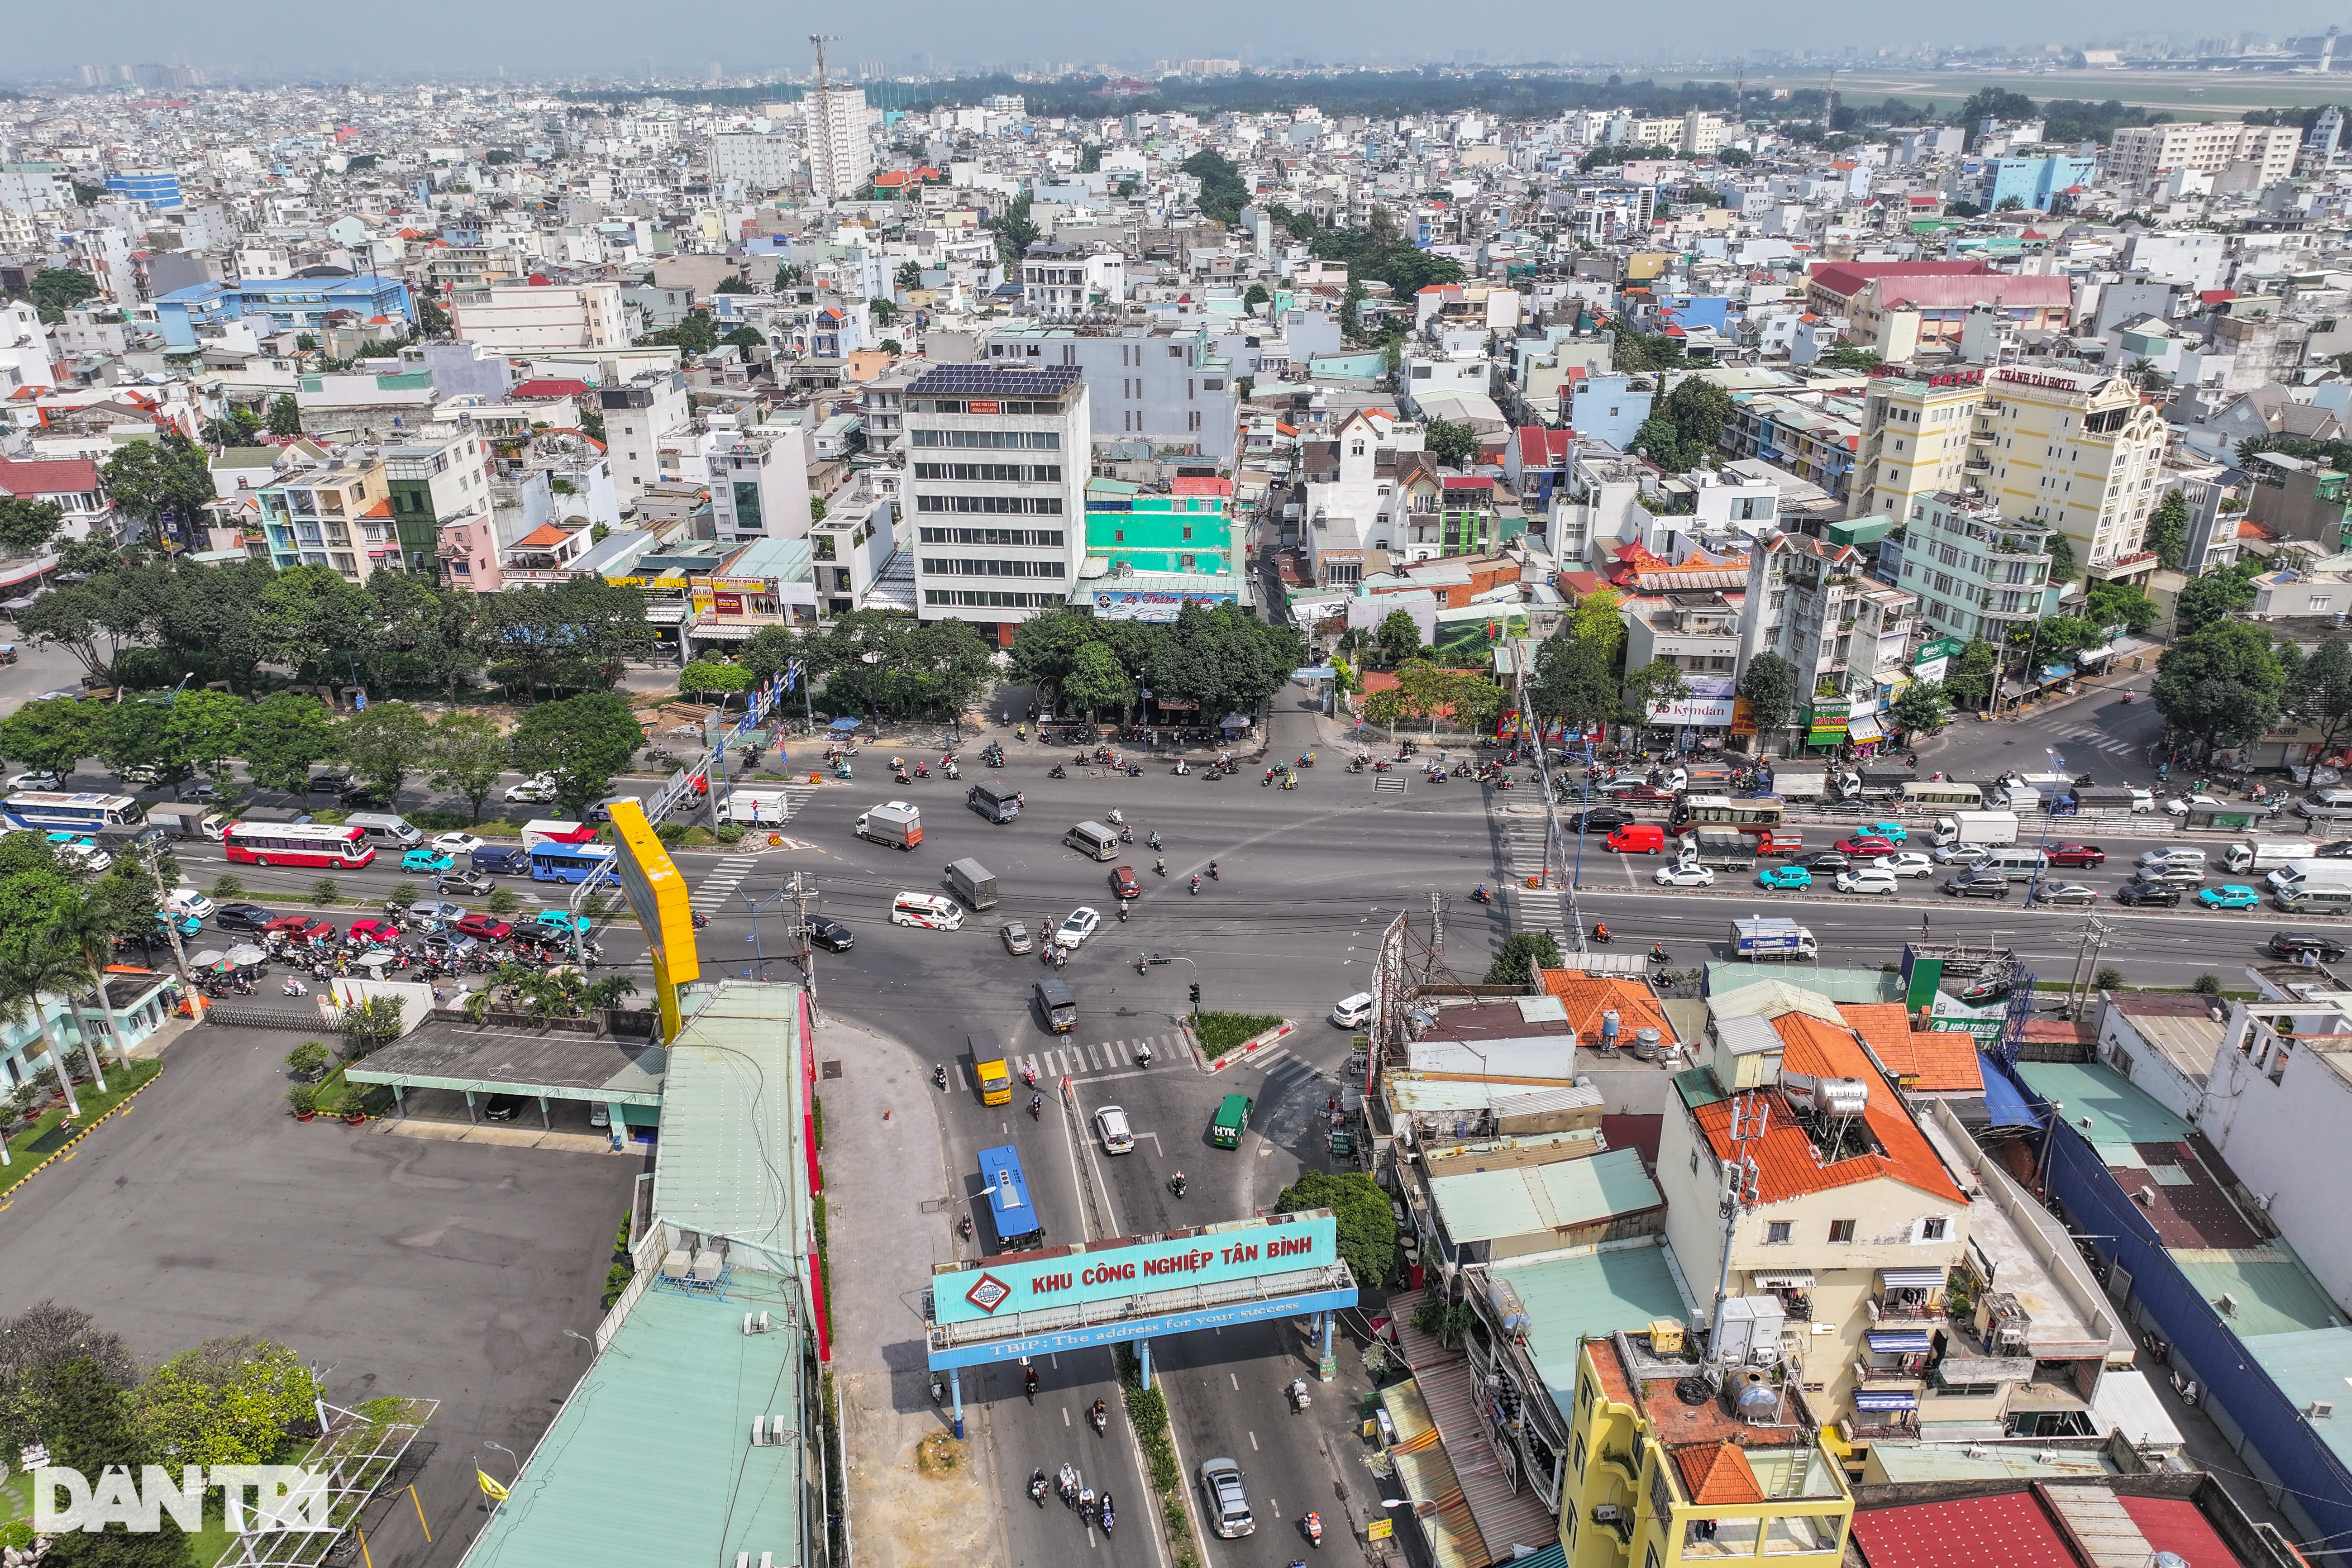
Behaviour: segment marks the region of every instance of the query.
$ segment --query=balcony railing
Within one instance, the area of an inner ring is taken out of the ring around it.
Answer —
[[[1909,1302],[1893,1302],[1874,1299],[1878,1321],[1940,1321],[1947,1317],[1943,1305]]]
[[[1863,1382],[1871,1384],[1917,1383],[1921,1381],[1918,1374],[1902,1368],[1874,1368],[1866,1366],[1859,1369]]]

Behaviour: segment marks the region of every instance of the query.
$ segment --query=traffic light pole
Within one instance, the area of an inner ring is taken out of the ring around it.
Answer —
[[[1139,966],[1146,967],[1180,963],[1198,967],[1194,961],[1185,957],[1166,955],[1155,952],[1139,952]],[[1200,1011],[1201,987],[1197,980],[1190,984],[1189,989],[1192,1015],[1196,1018]]]

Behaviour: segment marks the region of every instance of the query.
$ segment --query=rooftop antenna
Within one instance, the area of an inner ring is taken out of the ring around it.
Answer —
[[[1769,1125],[1770,1104],[1769,1098],[1745,1094],[1734,1100],[1728,1136],[1732,1147],[1730,1158],[1724,1163],[1724,1183],[1720,1208],[1725,1226],[1724,1255],[1716,1294],[1710,1341],[1710,1356],[1721,1332],[1723,1302],[1727,1299],[1733,1246],[1740,1215],[1760,1197],[1758,1166],[1748,1146],[1763,1138]]]

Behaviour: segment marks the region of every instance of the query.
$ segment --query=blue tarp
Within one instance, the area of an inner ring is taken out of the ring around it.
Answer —
[[[1984,1073],[1985,1097],[1993,1127],[2035,1127],[2038,1122],[2017,1087],[2002,1073],[1989,1068]]]
[[[836,731],[853,731],[860,727],[861,721],[855,718],[838,718],[831,721],[830,728]]]

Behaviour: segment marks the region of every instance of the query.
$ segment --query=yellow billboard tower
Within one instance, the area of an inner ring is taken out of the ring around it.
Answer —
[[[676,1037],[681,1023],[677,987],[699,977],[688,884],[646,819],[641,803],[633,799],[614,802],[609,808],[617,843],[615,868],[624,894],[646,936],[651,954],[664,1044]]]

